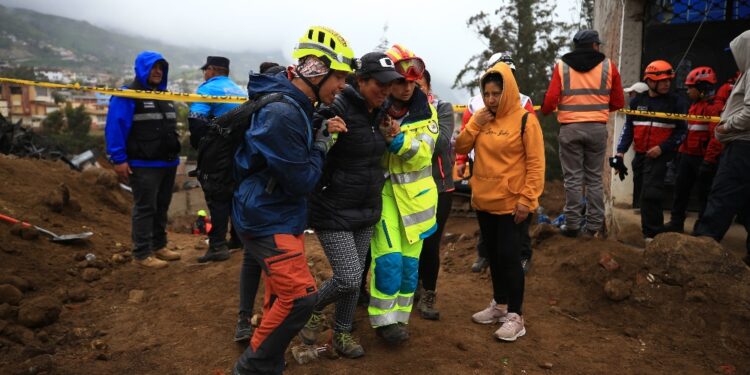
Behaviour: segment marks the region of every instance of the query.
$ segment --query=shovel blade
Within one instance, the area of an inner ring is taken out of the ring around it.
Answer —
[[[72,242],[81,241],[85,240],[89,238],[93,235],[93,232],[82,232],[84,233],[72,234],[58,235],[51,237],[51,241],[61,243],[65,243]]]

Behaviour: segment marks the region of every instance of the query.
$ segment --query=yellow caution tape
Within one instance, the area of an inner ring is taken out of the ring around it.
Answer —
[[[90,86],[82,86],[77,83],[73,84],[63,84],[7,78],[0,77],[0,82],[23,85],[43,87],[59,89],[68,89],[91,92],[96,92],[121,97],[137,99],[172,100],[186,102],[231,103],[242,103],[248,99],[240,96],[217,96],[161,91],[139,90]],[[624,109],[620,109],[618,112],[626,114],[654,118],[699,121],[720,123],[720,117],[669,113]],[[467,105],[454,105],[453,108],[455,113],[462,113],[467,109]],[[534,109],[538,111],[541,106],[535,106]]]
[[[137,99],[172,100],[186,102],[232,103],[244,103],[248,99],[240,96],[217,96],[182,93],[177,93],[165,91],[136,90],[105,87],[80,86],[78,83],[74,84],[62,84],[6,78],[0,78],[0,82],[23,85],[43,87],[59,89],[69,89],[90,92],[96,92],[121,97]]]
[[[648,111],[625,109],[621,109],[616,112],[618,112],[629,115],[636,115],[645,117],[667,119],[687,120],[694,121],[709,122],[716,123],[720,122],[720,117],[713,116],[695,115],[684,114],[668,113]],[[462,113],[467,109],[467,105],[454,105],[453,108],[455,113]],[[534,111],[539,111],[542,106],[534,106]]]

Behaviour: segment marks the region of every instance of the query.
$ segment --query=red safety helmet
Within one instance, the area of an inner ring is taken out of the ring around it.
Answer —
[[[425,70],[425,65],[423,60],[415,55],[413,52],[399,44],[395,44],[384,53],[394,62],[396,71],[402,75],[407,81],[415,81],[422,78]]]
[[[671,79],[675,77],[674,69],[669,62],[662,60],[655,60],[649,64],[645,69],[644,74],[644,79],[650,79],[654,81],[658,81],[667,79]]]
[[[701,82],[705,82],[711,84],[717,84],[717,79],[714,70],[710,67],[705,66],[701,66],[694,69],[690,71],[686,78],[685,85],[695,85]]]

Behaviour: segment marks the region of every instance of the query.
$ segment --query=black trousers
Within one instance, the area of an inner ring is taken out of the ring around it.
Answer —
[[[644,237],[652,238],[662,231],[664,222],[662,203],[665,192],[664,185],[664,181],[667,171],[667,163],[674,158],[674,152],[663,152],[658,158],[648,158],[645,153],[636,153],[632,164],[634,176],[634,185],[641,186],[640,200],[641,218],[641,224]]]
[[[208,234],[210,247],[217,247],[226,244],[226,235],[229,230],[230,232],[231,239],[237,239],[237,236],[233,226],[229,229],[229,225],[231,221],[232,199],[222,200],[224,199],[214,199],[204,192],[206,201],[211,217],[212,228]]]
[[[438,228],[432,235],[424,240],[422,252],[420,253],[419,268],[418,274],[424,289],[427,290],[435,291],[440,265],[440,246],[445,226],[451,210],[452,202],[452,192],[442,192],[438,197],[436,218]]]
[[[527,220],[522,223],[523,226],[522,231],[522,238],[521,259],[531,260],[533,253],[531,243],[531,238],[529,232],[531,220]],[[480,235],[478,239],[477,246],[478,255],[483,258],[487,258],[487,252],[486,245],[480,230]],[[531,214],[528,216],[531,218]]]
[[[524,229],[531,220],[530,215],[523,223],[515,224],[513,215],[496,215],[481,211],[477,211],[477,216],[480,228],[486,247],[493,287],[493,297],[497,303],[503,304],[507,301],[508,311],[521,315],[524,292],[525,278],[521,262],[521,252]]]
[[[176,167],[160,168],[140,168],[132,167],[132,173],[128,179],[133,193],[132,228],[133,254],[134,258],[140,260],[147,258],[155,251],[165,247],[167,243],[167,236],[166,232],[168,211],[172,196],[172,192],[176,175]]]
[[[713,174],[700,173],[704,158],[699,156],[680,154],[674,189],[674,201],[671,213],[671,222],[675,224],[683,224],[686,218],[686,211],[689,204],[691,193],[694,187],[698,189],[699,205],[699,218],[705,209],[708,196],[713,178]]]
[[[721,241],[737,215],[749,234],[746,243],[748,254],[750,253],[750,141],[733,141],[727,145],[722,153],[717,173],[714,179],[705,210],[695,230],[695,234],[701,236],[709,236],[717,240]]]

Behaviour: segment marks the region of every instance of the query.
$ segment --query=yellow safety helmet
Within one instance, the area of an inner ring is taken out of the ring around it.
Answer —
[[[296,59],[311,55],[318,57],[322,60],[333,70],[348,72],[353,72],[357,65],[354,53],[349,47],[345,39],[335,31],[329,28],[320,26],[312,26],[308,30],[298,41],[293,52],[292,57]]]
[[[197,214],[200,217],[206,217],[207,215],[206,211],[202,209],[198,211]]]

